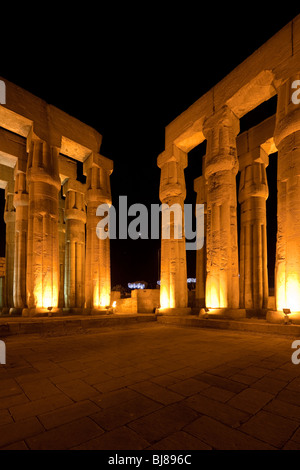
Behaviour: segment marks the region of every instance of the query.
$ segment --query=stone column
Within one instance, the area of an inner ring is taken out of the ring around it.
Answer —
[[[204,204],[204,244],[202,248],[196,251],[196,284],[195,301],[196,307],[205,307],[205,299],[206,277],[206,228],[207,222],[206,187],[205,176],[201,176],[194,180],[194,190],[197,194],[196,204]]]
[[[15,241],[14,264],[14,276],[13,289],[14,307],[10,312],[14,314],[22,314],[22,309],[26,307],[27,303],[26,278],[27,262],[27,245],[28,223],[28,207],[29,199],[26,175],[26,162],[22,160],[18,160],[15,169],[15,192],[14,196],[15,218]]]
[[[5,289],[4,302],[5,308],[1,310],[3,314],[9,313],[9,309],[13,307],[14,304],[13,299],[14,269],[15,236],[15,221],[16,217],[15,208],[13,202],[14,197],[13,186],[13,182],[9,182],[6,187],[5,192],[5,199],[4,220],[6,224],[6,242],[5,255],[6,261],[5,284]]]
[[[110,274],[110,242],[109,238],[102,240],[98,238],[96,230],[101,217],[95,215],[99,205],[104,204],[111,205],[110,176],[113,170],[113,162],[110,160],[98,154],[92,153],[84,163],[84,173],[87,177],[86,188],[87,212],[86,233],[86,261],[85,282],[86,288],[85,292],[86,308],[96,314],[104,310],[106,306],[110,306],[111,279]]]
[[[252,309],[267,309],[268,303],[268,282],[267,259],[266,205],[266,200],[268,197],[268,188],[266,172],[266,168],[268,165],[269,158],[266,152],[260,147],[240,156],[239,163],[241,173],[239,191],[239,203],[241,204],[240,235],[240,304],[241,308]]]
[[[58,304],[60,308],[63,308],[65,303],[64,298],[64,289],[65,267],[65,255],[66,235],[65,212],[65,201],[62,197],[60,192],[59,195],[59,211],[58,220],[59,242],[59,287],[60,285],[59,292],[59,302]]]
[[[172,149],[161,154],[158,159],[158,165],[161,169],[160,192],[160,201],[166,206],[162,211],[161,263],[160,298],[160,311],[163,313],[189,313],[188,304],[187,277],[186,254],[184,231],[184,202],[186,195],[186,189],[184,171],[187,165],[187,154],[182,151],[174,145]],[[169,239],[166,238],[166,234],[169,228]],[[173,204],[176,208],[173,213],[172,209]],[[182,235],[180,239],[178,237],[182,229]]]
[[[204,134],[207,139],[207,146],[205,176],[207,183],[207,269],[206,292],[206,307],[211,308],[239,308],[239,280],[238,257],[236,199],[236,176],[238,169],[238,162],[236,148],[236,137],[239,131],[239,121],[229,108],[225,107],[204,121]]]
[[[64,284],[65,306],[68,309],[75,309],[73,308],[83,309],[85,302],[85,235],[86,213],[85,186],[78,181],[69,179],[64,185],[63,190],[66,197],[65,202],[65,220],[66,224],[65,253],[65,279]]]
[[[48,309],[53,313],[57,311],[59,295],[59,248],[58,217],[59,211],[58,207],[61,184],[59,176],[58,161],[59,149],[50,145],[32,134],[28,140],[29,151],[27,169],[27,176],[29,192],[28,244],[27,263],[27,299],[28,309],[23,310],[23,315],[30,315],[47,314]]]
[[[276,305],[277,311],[287,307],[293,312],[300,311],[300,196],[300,104],[293,104],[292,97],[293,91],[292,86],[293,80],[300,80],[300,73],[284,82],[279,89],[274,140],[278,151],[278,159],[277,190],[278,198],[277,219],[278,223],[276,257],[275,279]]]

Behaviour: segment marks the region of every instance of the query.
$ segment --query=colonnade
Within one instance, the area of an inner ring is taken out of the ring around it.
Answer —
[[[69,312],[99,313],[110,304],[110,265],[109,240],[100,240],[96,234],[96,226],[100,219],[96,215],[97,206],[104,202],[111,203],[110,176],[113,169],[112,161],[92,151],[84,162],[84,172],[86,176],[86,183],[82,183],[74,177],[61,180],[59,161],[63,158],[58,147],[50,144],[31,132],[26,141],[27,151],[27,159],[18,158],[13,173],[13,181],[8,181],[5,190],[5,207],[4,218],[6,226],[6,264],[4,302],[1,314],[16,314],[29,316]]]
[[[278,173],[277,180],[278,202],[277,216],[278,226],[276,253],[275,286],[276,310],[287,308],[293,311],[300,311],[300,107],[292,101],[293,83],[300,78],[300,74],[296,74],[285,80],[281,80],[277,93],[277,108],[272,146],[263,143],[254,147],[250,141],[246,150],[238,156],[237,149],[237,138],[240,127],[239,119],[227,104],[202,121],[201,133],[208,143],[203,163],[202,175],[195,180],[194,189],[197,193],[197,203],[205,205],[205,244],[196,254],[197,261],[196,270],[196,305],[210,309],[236,310],[249,309],[264,313],[268,307],[268,281],[266,203],[269,194],[266,171],[269,161],[269,154],[278,151]],[[171,240],[162,240],[161,261],[161,306],[164,313],[175,313],[179,308],[183,314],[187,308],[186,262],[184,236],[180,241],[171,235]],[[160,200],[169,204],[178,200],[183,208],[186,192],[184,169],[187,165],[187,154],[173,142],[158,158],[158,165],[161,169]],[[240,233],[238,244],[237,210],[237,192],[240,206]],[[171,266],[172,277],[165,276],[166,266]],[[236,188],[236,176],[240,171],[240,184]]]

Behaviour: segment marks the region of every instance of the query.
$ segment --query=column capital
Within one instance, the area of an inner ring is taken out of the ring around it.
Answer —
[[[59,175],[59,164],[58,162],[59,148],[51,145],[47,142],[41,139],[35,134],[31,132],[27,139],[27,148],[29,153],[27,163],[27,178],[28,182],[42,182],[54,186],[60,191],[61,183]]]
[[[207,178],[219,172],[226,171],[232,171],[235,175],[238,170],[238,163],[236,145],[236,137],[239,131],[239,120],[229,108],[225,106],[218,111],[218,112],[206,119],[203,130],[204,134],[207,139],[207,150],[205,164],[205,177]]]
[[[111,175],[113,171],[113,161],[109,159],[108,158],[94,152],[92,152],[83,163],[83,173],[86,177],[87,176],[88,170],[93,167],[101,168],[105,170],[109,175]]]
[[[86,186],[79,181],[70,179],[64,184],[63,189],[64,196],[66,196],[65,203],[65,209],[64,213],[65,221],[72,219],[73,220],[78,220],[86,224]]]
[[[269,155],[262,146],[259,146],[239,156],[239,170],[242,171],[248,166],[249,166],[255,163],[263,163],[266,168],[269,164]]]
[[[185,170],[188,164],[188,160],[187,153],[178,148],[174,143],[172,146],[171,146],[159,155],[157,160],[157,164],[160,169],[166,164],[170,162],[174,161],[181,164]]]
[[[205,137],[208,138],[209,136],[209,131],[222,127],[227,127],[231,128],[234,135],[237,136],[240,130],[239,118],[234,114],[228,106],[224,106],[218,110],[218,111],[206,118],[203,124],[203,132]]]
[[[165,154],[162,160],[159,161],[159,165],[161,169],[161,174],[159,194],[160,200],[164,203],[171,205],[175,203],[183,203],[186,196],[186,188],[184,170],[187,165],[187,155],[179,149],[171,154]]]

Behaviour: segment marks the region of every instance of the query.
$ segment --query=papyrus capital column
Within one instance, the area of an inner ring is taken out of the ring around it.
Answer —
[[[278,224],[277,237],[275,278],[276,302],[277,311],[287,307],[294,311],[300,311],[300,192],[300,105],[293,102],[292,96],[295,91],[292,87],[293,82],[300,79],[300,73],[286,80],[278,90],[278,98],[274,139],[278,152],[278,162],[277,185],[278,202],[277,217]]]
[[[204,176],[201,176],[194,180],[194,191],[197,193],[196,204],[204,204],[204,243],[202,248],[196,251],[196,288],[195,299],[196,307],[205,307],[205,297],[206,275],[206,237],[207,215],[207,183]]]
[[[188,305],[186,255],[184,231],[184,202],[186,195],[186,188],[184,170],[187,165],[187,154],[182,151],[173,144],[172,148],[166,151],[158,157],[158,165],[161,170],[160,188],[159,195],[161,201],[167,208],[169,220],[163,208],[162,223],[161,258],[160,303],[161,309],[186,309]],[[164,224],[169,224],[169,240],[162,235],[166,232]],[[172,212],[173,204],[180,210]],[[182,236],[179,237],[181,231]]]
[[[13,181],[9,181],[5,189],[5,200],[4,219],[6,226],[6,245],[5,252],[6,264],[5,285],[4,306],[8,309],[13,307],[13,292],[14,270],[14,262],[15,240],[15,225],[16,215],[15,208],[13,202],[14,200]],[[8,313],[9,309],[5,312]]]
[[[239,202],[241,206],[240,256],[240,305],[242,308],[255,309],[266,309],[268,305],[268,283],[267,260],[266,206],[266,200],[268,197],[268,186],[266,172],[266,168],[268,165],[269,157],[261,147],[258,147],[240,156],[239,161],[241,174],[240,178],[239,195]]]
[[[113,170],[113,162],[110,160],[96,153],[92,153],[84,163],[84,173],[87,177],[86,186],[87,215],[86,232],[86,267],[85,280],[86,288],[85,293],[86,307],[96,313],[110,304],[111,281],[110,268],[110,241],[108,237],[104,240],[98,238],[96,230],[100,219],[96,214],[98,206],[102,204],[106,204],[111,205],[111,199],[110,176]]]
[[[28,222],[28,208],[29,200],[28,187],[26,175],[26,161],[18,159],[15,169],[15,190],[14,195],[15,219],[15,242],[14,265],[14,279],[13,286],[14,308],[14,313],[21,313],[27,302],[26,279],[27,257],[27,244]]]
[[[58,307],[59,289],[59,246],[58,223],[58,194],[61,187],[58,166],[59,149],[40,139],[32,133],[27,142],[28,146],[27,178],[29,191],[28,247],[27,260],[27,300],[29,311],[23,313],[33,315],[48,309],[54,309]]]
[[[86,213],[86,192],[85,185],[78,181],[69,179],[64,185],[63,189],[65,197],[65,214],[64,214],[66,226],[65,247],[65,279],[64,286],[65,308],[84,308],[85,300],[85,235]]]
[[[205,167],[205,177],[207,181],[207,270],[206,293],[206,306],[213,308],[239,308],[238,245],[237,241],[236,186],[236,176],[238,169],[238,163],[236,147],[236,137],[239,131],[239,120],[228,107],[224,107],[205,121],[203,131],[207,141],[207,147]]]

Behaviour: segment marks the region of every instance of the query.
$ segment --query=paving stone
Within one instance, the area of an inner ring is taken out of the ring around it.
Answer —
[[[73,403],[69,405],[61,407],[58,409],[47,412],[48,413],[39,414],[39,419],[45,428],[46,429],[50,429],[84,417],[89,416],[99,411],[99,407],[91,401],[86,400],[81,402]]]
[[[79,446],[74,446],[73,450],[141,450],[149,447],[149,443],[136,433],[132,430],[124,426],[104,434],[98,438],[92,439],[83,444]]]
[[[208,445],[201,441],[195,437],[183,431],[179,431],[167,437],[152,445],[151,448],[154,450],[166,450],[164,451],[173,450],[211,450],[212,448]]]
[[[122,388],[122,389],[114,391],[101,394],[91,397],[91,400],[98,406],[103,409],[106,409],[110,407],[117,406],[121,404],[125,404],[126,402],[139,397],[141,395],[131,389],[126,388]]]
[[[72,399],[76,401],[80,401],[91,397],[94,395],[97,395],[97,390],[96,390],[92,387],[83,381],[79,379],[75,380],[72,380],[57,384],[57,388],[67,395]]]
[[[31,382],[27,381],[27,382],[22,383],[21,387],[30,400],[35,400],[53,395],[58,394],[59,390],[49,379],[45,378],[44,378],[40,380],[35,380]]]
[[[272,394],[276,394],[280,391],[286,386],[286,382],[270,377],[264,377],[254,382],[256,383],[252,384],[252,388],[258,389]]]
[[[73,403],[68,397],[61,393],[57,393],[48,397],[18,405],[13,406],[8,409],[16,422],[17,421],[38,415]]]
[[[246,386],[245,385],[227,378],[220,377],[205,373],[197,375],[193,378],[209,384],[210,385],[214,385],[224,389],[232,392],[237,393],[246,388]]]
[[[95,422],[88,418],[84,418],[68,423],[50,430],[31,438],[25,440],[31,450],[66,450],[72,447],[79,445],[100,435],[104,432]]]
[[[111,407],[96,413],[91,416],[93,420],[97,423],[104,429],[109,431],[115,428],[120,427],[145,415],[147,415],[160,408],[162,405],[141,395],[134,399],[121,404],[118,406]]]
[[[274,396],[269,393],[254,389],[255,388],[249,388],[244,390],[227,402],[227,404],[231,406],[239,409],[251,414],[255,414],[269,402]]]
[[[191,408],[204,415],[209,416],[218,420],[233,427],[238,427],[242,423],[249,418],[249,414],[239,410],[227,404],[218,402],[207,397],[205,397],[200,393],[189,398],[184,401],[184,404],[190,406]]]
[[[176,393],[172,391],[166,389],[154,383],[150,382],[142,382],[129,386],[131,388],[144,395],[162,404],[166,405],[182,400],[183,396]]]
[[[128,426],[149,442],[157,441],[169,435],[182,429],[187,424],[195,419],[199,415],[189,407],[179,403],[167,406],[144,417],[130,423]]]
[[[269,411],[275,414],[298,421],[300,421],[300,407],[278,399],[275,399],[270,402],[264,407],[264,410]]]
[[[240,430],[245,432],[278,448],[280,448],[290,439],[297,428],[300,425],[294,421],[290,420],[278,415],[264,411],[261,411],[247,422],[241,426]]]
[[[184,428],[184,431],[190,433],[213,448],[213,449],[224,450],[270,450],[275,449],[275,447],[251,437],[240,431],[227,426],[209,417],[203,416]]]
[[[215,386],[209,386],[209,387],[202,390],[201,389],[200,395],[207,397],[220,402],[225,403],[232,398],[236,394],[233,392],[231,392]]]
[[[19,386],[14,379],[7,379],[5,380],[1,380],[0,383],[0,400],[3,398],[9,397],[13,395],[17,395],[21,393],[22,393],[22,389]]]
[[[0,410],[0,426],[2,426],[6,424],[13,422],[13,421],[12,417],[8,410],[4,409],[5,410]]]
[[[2,448],[0,449],[3,450],[11,450],[9,451],[18,450],[29,450],[25,442],[26,441],[20,441],[9,445]]]
[[[190,379],[183,380],[176,383],[172,385],[169,385],[168,388],[173,391],[185,396],[190,396],[196,394],[200,391],[209,387],[207,383],[196,380],[192,378],[188,378]]]
[[[35,418],[31,418],[18,422],[14,422],[1,427],[0,440],[0,448],[8,445],[18,441],[26,439],[28,437],[42,433],[44,429],[39,421]]]

